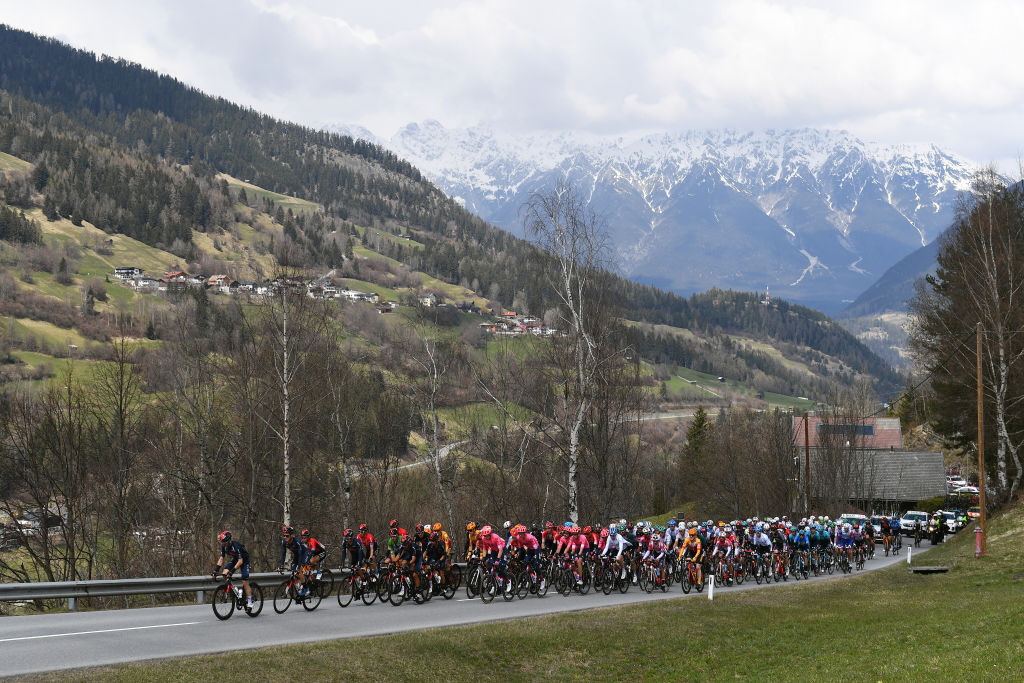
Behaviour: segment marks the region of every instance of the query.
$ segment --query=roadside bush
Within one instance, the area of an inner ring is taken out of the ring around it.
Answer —
[[[944,506],[945,500],[945,496],[938,496],[921,500],[918,500],[916,509],[920,511],[931,513],[940,509]]]

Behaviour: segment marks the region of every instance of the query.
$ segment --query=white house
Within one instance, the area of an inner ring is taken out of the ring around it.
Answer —
[[[120,266],[115,268],[114,275],[119,279],[125,281],[132,280],[144,276],[144,270],[140,268],[132,266]]]

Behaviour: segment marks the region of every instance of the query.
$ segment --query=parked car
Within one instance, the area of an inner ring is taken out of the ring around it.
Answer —
[[[923,530],[927,528],[929,517],[928,513],[921,511],[908,511],[900,520],[900,529],[903,534],[911,537],[914,533],[915,522],[919,522]]]
[[[947,488],[954,489],[968,485],[967,484],[966,480],[962,477],[958,475],[951,475],[946,477]]]

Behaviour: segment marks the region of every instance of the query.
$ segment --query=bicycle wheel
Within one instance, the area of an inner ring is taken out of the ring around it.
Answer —
[[[364,604],[368,606],[373,604],[378,598],[377,588],[378,578],[364,578],[362,579],[357,579],[354,588],[354,593],[358,594]]]
[[[332,593],[335,581],[333,574],[329,569],[324,569],[317,580],[320,598],[327,599]]]
[[[494,599],[498,590],[498,587],[494,575],[489,572],[483,577],[479,595],[484,604],[490,604]]]
[[[459,584],[459,578],[453,574],[454,568],[450,568],[445,576],[445,580],[442,589],[442,596],[445,600],[449,600],[453,598]]]
[[[592,580],[592,578],[589,567],[586,563],[583,566],[583,571],[581,577],[583,582],[582,585],[577,585],[577,588],[581,595],[586,595],[590,591]]]
[[[262,589],[257,583],[250,583],[252,602],[252,608],[246,608],[246,612],[249,617],[257,617],[262,611],[264,601]]]
[[[291,588],[292,584],[291,580],[285,580],[277,586],[274,595],[273,602],[273,606],[276,613],[281,614],[287,611],[291,604],[293,599],[293,592]]]
[[[539,573],[537,579],[535,594],[540,598],[544,597],[547,593],[549,588],[550,582],[546,573]]]
[[[303,596],[302,603],[304,609],[308,611],[313,611],[320,605],[322,598],[319,590],[319,586],[315,585],[307,588],[306,596]]]
[[[449,580],[453,585],[453,591],[457,591],[462,584],[463,576],[462,568],[458,565],[452,564],[449,569]]]
[[[388,578],[387,595],[388,601],[394,606],[401,606],[405,599],[405,590],[402,577],[398,574],[393,574]]]
[[[355,586],[355,577],[351,576],[342,579],[339,583],[337,594],[337,600],[340,607],[345,608],[352,602],[354,596]]]
[[[744,566],[742,562],[740,562],[738,567],[734,569],[735,579],[736,585],[741,585],[744,581],[746,577],[745,574],[745,570]]]
[[[474,598],[479,594],[483,581],[483,572],[478,563],[471,568],[466,583],[466,592],[467,598]]]
[[[681,581],[680,582],[681,587],[684,594],[689,594],[691,590],[692,585],[689,568],[684,573]]]
[[[219,620],[226,620],[230,618],[235,610],[236,602],[236,597],[234,593],[227,584],[222,587],[218,587],[213,594],[212,603],[212,608],[215,615]]]

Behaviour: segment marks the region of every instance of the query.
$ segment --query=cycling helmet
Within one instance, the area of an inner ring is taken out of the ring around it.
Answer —
[[[440,532],[442,529],[442,524],[440,523],[435,523],[431,529],[435,532]]]
[[[551,521],[547,521],[545,524],[545,529],[553,529],[555,524]]]
[[[424,528],[424,524],[417,524],[415,528],[415,529],[417,533],[422,532],[423,532]]]
[[[389,522],[389,527],[396,528],[398,527],[398,523],[397,520],[393,519]]]
[[[590,534],[592,532],[592,528],[589,526],[587,526],[583,528],[582,533],[586,534]]]
[[[412,537],[409,535],[405,535],[407,536],[402,537],[402,544],[404,545],[408,545],[412,543]]]
[[[294,534],[294,530],[292,526],[284,526],[282,532],[282,534],[286,536]]]
[[[677,523],[675,519],[670,519],[667,524],[668,527],[675,527]]]
[[[439,541],[440,539],[440,533],[435,531],[431,533],[430,538],[433,541]]]
[[[483,536],[489,536],[492,532],[492,528],[488,525],[483,527],[480,531],[480,535]]]
[[[541,530],[539,526],[535,524],[534,524],[530,532],[531,533],[535,535],[539,535]]]
[[[467,531],[470,532],[475,531],[477,527],[476,523],[471,521],[472,522],[467,523],[466,528]]]
[[[620,527],[626,527],[627,525],[627,520],[623,518],[624,519],[620,519],[619,524]]]
[[[232,535],[231,531],[224,531],[219,534],[218,538],[219,542],[223,544],[231,541]]]
[[[568,530],[570,534],[577,534],[581,533],[581,530],[579,526],[573,525]]]
[[[310,536],[310,531],[307,529],[303,529],[300,533],[301,537],[305,538]],[[347,536],[351,530],[349,529],[345,531]]]
[[[618,529],[616,525],[614,524],[610,524],[607,530],[610,535],[614,535],[618,533]]]
[[[696,536],[697,532],[697,531],[695,528],[691,528],[689,531],[689,535],[692,536]]]
[[[508,529],[512,527],[512,525],[511,521],[507,520],[503,523],[503,529]]]
[[[399,533],[397,528],[391,528],[390,531],[390,536],[394,538],[399,536]]]
[[[366,523],[362,523],[361,525],[360,523],[359,530],[360,532],[364,532],[368,531],[368,527]]]
[[[346,528],[344,532],[344,536],[346,537],[350,537],[354,535],[354,531],[350,528]],[[309,535],[307,534],[309,533],[305,532],[303,534],[304,536]]]
[[[606,538],[610,535],[608,529],[602,529],[600,533],[601,538]]]

